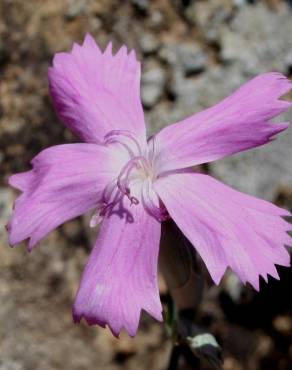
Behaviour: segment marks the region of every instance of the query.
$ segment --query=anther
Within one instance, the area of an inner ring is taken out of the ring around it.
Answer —
[[[139,204],[139,200],[135,197],[131,196],[133,197],[130,197],[131,206],[133,203],[134,205],[138,205]]]

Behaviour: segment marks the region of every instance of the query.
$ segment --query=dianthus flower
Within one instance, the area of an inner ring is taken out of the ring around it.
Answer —
[[[132,337],[136,334],[142,308],[157,320],[162,320],[162,310],[157,281],[157,264],[162,222],[170,217],[198,251],[215,283],[219,283],[228,265],[245,282],[249,282],[258,290],[260,276],[267,280],[267,274],[279,278],[274,264],[289,266],[289,254],[284,246],[291,240],[287,232],[291,225],[281,217],[290,216],[289,212],[270,203],[239,192],[224,185],[208,175],[196,172],[191,167],[268,143],[274,136],[287,128],[289,123],[272,123],[271,119],[287,110],[292,104],[279,98],[291,89],[291,82],[279,73],[264,73],[246,83],[233,94],[214,106],[179,122],[168,126],[147,140],[143,111],[140,98],[140,65],[133,50],[129,53],[124,45],[114,56],[110,43],[103,53],[88,34],[81,46],[75,43],[71,52],[56,54],[49,72],[50,91],[57,112],[66,125],[85,142],[53,146],[43,151],[32,160],[32,170],[11,176],[8,183],[23,192],[16,201],[14,211],[8,226],[10,243],[14,245],[29,238],[29,251],[48,233],[66,221],[92,210],[91,227],[101,223],[99,235],[88,261],[80,284],[73,310],[74,321],[79,322],[83,317],[90,324],[108,325],[116,337],[124,327]]]

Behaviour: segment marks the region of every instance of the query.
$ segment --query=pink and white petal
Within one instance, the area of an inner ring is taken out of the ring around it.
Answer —
[[[277,278],[278,276],[275,265],[289,266],[291,257],[283,245],[292,245],[291,240],[287,232],[292,229],[292,225],[285,221],[281,216],[290,216],[289,212],[270,203],[239,192],[227,186],[207,175],[194,173],[177,173],[160,178],[155,185],[156,190],[174,221],[198,251],[205,263],[214,281],[218,284],[228,266],[239,276],[242,281],[251,283],[255,289],[259,289],[259,275],[267,279],[267,274]]]
[[[279,73],[266,73],[256,77],[245,84],[234,93],[214,106],[172,125],[165,128],[155,136],[157,169],[161,172],[192,166],[216,160],[235,153],[259,146],[270,142],[273,137],[288,127],[288,123],[272,123],[271,119],[284,112],[292,106],[291,102],[278,99],[292,89],[292,82]]]
[[[157,320],[162,321],[162,307],[160,302],[157,278],[157,265],[161,228],[161,224],[147,213],[142,205],[129,206],[129,201],[125,200],[124,205],[120,204],[104,219],[97,241],[91,253],[80,284],[73,310],[74,321],[79,322],[83,317],[91,325],[97,324],[103,327],[108,326],[116,337],[123,328],[132,336],[136,334],[142,308]]]
[[[80,215],[95,207],[100,200],[104,188],[117,174],[124,162],[122,152],[118,157],[115,148],[102,146],[94,144],[68,144],[51,147],[43,151],[32,160],[33,170],[11,176],[9,180],[10,185],[23,191],[16,201],[13,213],[8,225],[10,245],[14,245],[30,237],[29,247],[30,249],[41,239],[51,231],[64,222]]]
[[[102,142],[105,135],[112,130],[129,130],[139,138],[144,146],[146,138],[143,110],[140,99],[140,64],[137,60],[134,51],[127,53],[127,48],[124,46],[113,56],[110,43],[103,53],[88,33],[82,46],[75,43],[70,53],[57,53],[54,58],[53,65],[49,70],[49,79],[51,95],[57,112],[66,125],[76,134],[86,142]]]

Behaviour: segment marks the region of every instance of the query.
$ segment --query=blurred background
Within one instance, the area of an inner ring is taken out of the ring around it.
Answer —
[[[29,255],[23,245],[14,249],[8,248],[5,227],[16,194],[7,187],[7,177],[12,173],[27,170],[32,156],[48,146],[77,140],[58,120],[53,110],[48,93],[47,70],[54,54],[59,51],[69,51],[74,41],[81,42],[86,32],[91,32],[102,48],[112,39],[116,50],[123,44],[135,49],[142,63],[142,98],[150,133],[213,104],[223,98],[248,79],[261,72],[278,71],[292,77],[292,2],[281,0],[123,0],[0,0],[0,221],[0,370],[118,369],[153,370],[166,369],[171,349],[164,326],[144,315],[137,337],[132,339],[123,334],[120,340],[115,340],[107,329],[72,324],[71,308],[82,270],[96,236],[89,230],[87,217],[72,221],[53,232]],[[221,285],[207,290],[200,308],[199,322],[213,333],[223,348],[224,370],[292,370],[292,330],[291,269],[279,268],[281,282],[270,279],[269,285],[262,283],[261,292],[257,294],[249,287],[243,287],[233,275],[227,275]],[[206,170],[216,177],[244,192],[272,201],[288,209],[292,209],[292,127],[275,141],[264,147],[207,165]],[[162,298],[168,293],[162,279],[160,283]],[[285,117],[292,122],[292,110]]]

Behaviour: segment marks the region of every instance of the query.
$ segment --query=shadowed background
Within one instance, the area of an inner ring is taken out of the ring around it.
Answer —
[[[144,315],[137,337],[131,340],[124,334],[118,342],[107,330],[85,325],[72,325],[71,308],[82,270],[96,236],[96,230],[89,230],[87,216],[70,222],[53,232],[29,255],[23,245],[10,250],[4,226],[11,211],[15,193],[7,187],[7,178],[11,173],[27,170],[33,156],[48,146],[77,140],[58,120],[53,110],[48,93],[47,70],[55,52],[70,50],[73,41],[82,41],[86,32],[91,32],[102,48],[112,39],[116,50],[123,44],[136,50],[142,63],[142,98],[150,133],[187,116],[220,100],[249,78],[261,72],[278,71],[292,77],[292,2],[281,0],[260,1],[234,0],[129,0],[125,1],[111,0],[29,0],[0,0],[0,185],[0,370],[115,369],[165,370],[170,352],[170,346],[163,326]],[[292,334],[291,269],[281,268],[281,283],[271,279],[269,286],[262,284],[262,292],[258,295],[249,287],[243,288],[232,274],[227,275],[220,287],[213,287],[206,293],[201,307],[200,322],[213,332],[224,349],[224,370],[292,370]],[[290,127],[280,138],[265,147],[234,156],[208,165],[207,170],[218,178],[242,191],[273,201],[286,208],[292,208],[292,131]],[[162,298],[166,293],[166,287],[160,280]],[[292,123],[292,111],[285,116]]]

